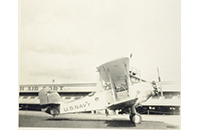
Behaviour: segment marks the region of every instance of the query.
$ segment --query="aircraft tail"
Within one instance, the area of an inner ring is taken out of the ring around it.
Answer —
[[[57,92],[51,91],[47,91],[49,90],[45,88],[40,91],[39,92],[39,96],[40,104],[42,111],[46,111],[45,112],[50,114],[54,116],[59,114],[60,112],[60,105],[62,101],[61,97],[60,96]]]

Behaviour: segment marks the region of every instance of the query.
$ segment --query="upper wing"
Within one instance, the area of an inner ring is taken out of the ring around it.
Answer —
[[[120,59],[119,59],[112,61],[106,63],[101,65],[102,66],[97,67],[98,70],[101,76],[101,79],[105,81],[106,82],[110,82],[109,77],[110,74],[110,78],[111,77],[113,81],[118,81],[116,80],[124,79],[126,74],[128,77],[129,65],[129,58],[122,58]]]
[[[101,85],[99,85],[100,88],[101,86],[103,90],[111,90],[111,93],[107,95],[108,98],[108,96],[113,98],[113,102],[111,102],[111,104],[117,102],[115,101],[120,101],[126,98],[128,98],[128,92],[130,84],[129,69],[129,58],[123,58],[119,59],[105,63],[98,67],[97,68],[99,72]]]

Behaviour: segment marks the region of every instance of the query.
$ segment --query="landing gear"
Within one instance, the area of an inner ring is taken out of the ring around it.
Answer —
[[[137,114],[136,107],[134,104],[132,107],[126,109],[122,109],[119,113],[120,114],[124,114],[122,113],[129,114],[129,118],[131,122],[135,125],[136,124],[140,124],[142,120],[142,118],[140,114],[138,112]]]
[[[140,124],[142,120],[142,118],[140,114],[136,112],[136,110],[135,105],[133,105],[130,110],[132,110],[130,112],[130,116],[129,117],[130,121],[134,124]]]
[[[140,114],[138,113],[134,113],[136,114],[131,114],[129,117],[130,121],[134,124],[140,124],[142,120],[142,118]]]

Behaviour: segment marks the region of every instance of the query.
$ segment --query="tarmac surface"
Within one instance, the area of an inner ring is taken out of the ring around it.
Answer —
[[[60,115],[53,118],[52,116],[42,112],[34,111],[19,111],[19,130],[21,129],[34,128],[93,128],[114,129],[118,128],[133,129],[180,129],[180,116],[176,116],[166,115],[165,116],[161,115],[142,115],[142,120],[141,124],[135,124],[137,125],[132,124],[129,120],[129,116],[127,115],[111,115],[107,117],[105,116],[107,115],[99,114],[85,114],[87,113],[71,114]]]

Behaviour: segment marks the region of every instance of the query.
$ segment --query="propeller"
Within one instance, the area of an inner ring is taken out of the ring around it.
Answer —
[[[161,91],[161,96],[163,99],[163,92],[161,84],[161,80],[159,70],[157,66],[158,81],[158,84],[159,88]]]
[[[161,79],[158,67],[157,66],[157,71],[158,81],[154,81],[140,80],[143,82],[150,83],[152,86],[154,90],[153,91],[156,97],[157,95],[158,97],[158,90],[160,90],[162,100],[161,98],[162,101],[162,104],[164,104],[164,99],[162,85],[169,85],[176,84],[180,84],[180,81],[161,81]]]
[[[153,81],[148,83],[151,83],[154,90],[154,92],[157,96],[158,94],[158,90],[160,90],[162,99],[163,99],[163,92],[161,84],[162,84],[162,83],[159,71],[158,66],[157,69],[158,81]],[[147,80],[147,82],[148,82],[148,81]]]

